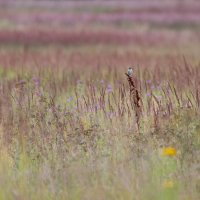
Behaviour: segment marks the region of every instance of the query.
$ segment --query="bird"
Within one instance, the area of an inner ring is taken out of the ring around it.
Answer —
[[[129,67],[127,73],[129,76],[132,76],[133,72],[133,68],[131,67]]]

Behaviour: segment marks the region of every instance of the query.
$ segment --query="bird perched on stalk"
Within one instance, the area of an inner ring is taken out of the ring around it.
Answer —
[[[139,131],[140,125],[140,119],[142,112],[141,101],[139,89],[137,82],[136,76],[135,78],[133,75],[133,68],[129,67],[127,73],[124,74],[128,77],[127,78],[129,85],[131,101],[131,105],[135,112],[137,126]]]
[[[131,76],[133,75],[133,68],[129,67],[127,73],[130,77]]]

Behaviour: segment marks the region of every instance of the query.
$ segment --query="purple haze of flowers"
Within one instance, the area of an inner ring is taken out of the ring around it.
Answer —
[[[162,100],[162,96],[160,96],[157,98],[161,101]]]
[[[98,102],[95,106],[95,109],[98,110],[101,108],[100,104]]]
[[[103,84],[104,84],[104,80],[101,80],[100,83]]]
[[[116,117],[116,114],[113,112],[108,112],[107,115],[107,117],[111,118]]]
[[[161,90],[162,90],[162,85],[160,84],[158,85],[156,86],[158,87],[156,87],[158,91]]]
[[[73,97],[69,97],[67,100],[67,102],[69,102],[73,101]]]
[[[152,81],[151,80],[147,80],[146,83],[150,84]]]
[[[146,93],[146,96],[149,96],[147,97],[151,96],[151,93]]]
[[[100,13],[95,15],[90,13],[79,13],[81,14],[73,13],[66,13],[62,14],[56,13],[36,13],[38,14],[21,13],[16,15],[8,16],[10,21],[12,21],[16,23],[17,24],[25,24],[25,25],[31,22],[31,23],[36,24],[45,24],[50,22],[55,21],[59,24],[64,24],[68,23],[70,24],[83,22],[88,23],[97,22],[95,21],[107,23],[128,21],[133,22],[144,22],[159,23],[163,23],[167,24],[180,22],[191,23],[199,23],[200,18],[200,14],[198,13],[198,9],[195,13],[189,10],[187,13],[183,14],[175,9],[173,10],[172,10],[170,14],[164,10],[161,12],[154,12],[150,11],[142,12],[134,12],[130,13],[130,12],[125,13],[121,12],[115,13]]]
[[[32,80],[34,82],[35,86],[39,86],[40,82],[39,78],[35,77],[33,77]]]
[[[71,112],[75,112],[77,109],[76,105],[75,108],[74,106],[71,110]]]
[[[39,90],[34,93],[39,97],[43,96],[42,95],[41,90],[40,92]]]
[[[108,85],[106,89],[107,94],[108,93],[111,93],[113,90],[111,85]]]
[[[156,97],[160,102],[162,100],[162,96],[158,95]]]
[[[84,83],[80,80],[77,80],[77,84],[80,85],[78,84],[82,84]]]

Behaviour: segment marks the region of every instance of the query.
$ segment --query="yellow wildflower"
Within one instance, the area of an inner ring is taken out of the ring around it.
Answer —
[[[83,130],[88,130],[90,127],[90,121],[86,118],[82,118],[81,120],[83,128],[85,129]]]
[[[163,148],[162,151],[162,155],[165,156],[175,156],[176,154],[176,149],[172,147],[165,147],[167,148]]]
[[[174,182],[171,180],[166,180],[162,183],[162,187],[167,189],[175,187],[174,186]]]

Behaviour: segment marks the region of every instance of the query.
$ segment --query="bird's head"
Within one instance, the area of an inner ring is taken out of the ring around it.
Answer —
[[[133,68],[131,67],[129,67],[127,73],[129,76],[132,76],[133,72]]]
[[[133,71],[134,69],[134,67],[130,67],[127,69]]]

